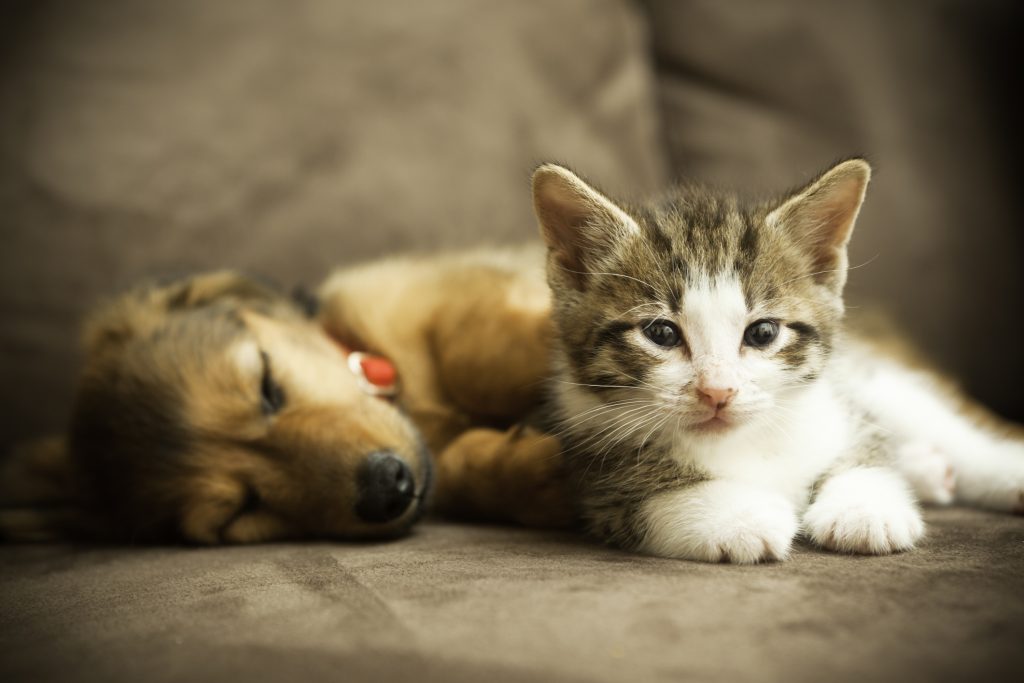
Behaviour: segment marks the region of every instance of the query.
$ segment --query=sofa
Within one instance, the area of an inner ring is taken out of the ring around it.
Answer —
[[[773,193],[798,184],[840,157],[864,153],[877,169],[853,242],[848,297],[853,307],[879,306],[967,390],[1010,419],[1023,420],[1020,296],[1019,137],[1012,107],[1016,7],[1008,3],[850,3],[579,0],[539,3],[456,0],[381,3],[112,0],[99,4],[37,0],[0,4],[0,384],[6,388],[0,419],[0,447],[63,429],[78,358],[77,325],[88,307],[139,279],[224,266],[260,273],[286,285],[315,284],[334,267],[389,253],[535,240],[528,181],[533,166],[546,159],[569,163],[616,197],[637,198],[684,178]],[[0,545],[0,676],[4,681],[407,680],[466,681],[1011,680],[1024,672],[1024,518],[958,509],[927,510],[930,534],[917,550],[889,557],[841,557],[800,545],[788,562],[750,567],[697,564],[629,555],[574,534],[427,519],[405,538],[387,542],[326,542],[214,548],[48,544]]]

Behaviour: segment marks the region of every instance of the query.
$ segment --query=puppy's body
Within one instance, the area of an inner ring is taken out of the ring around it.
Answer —
[[[23,448],[7,461],[0,496],[6,505],[0,525],[8,536],[27,539],[74,531],[87,536],[135,540],[182,539],[197,543],[254,542],[284,538],[389,536],[406,530],[420,515],[437,467],[437,508],[459,516],[557,526],[568,522],[570,505],[558,474],[557,441],[519,425],[540,400],[548,353],[547,290],[539,274],[540,258],[509,251],[431,258],[394,259],[336,272],[324,283],[314,320],[282,293],[233,272],[213,273],[171,283],[140,287],[98,308],[85,325],[85,365],[79,379],[69,436]],[[388,358],[398,368],[400,391],[393,399],[375,396],[351,362],[354,351]],[[535,273],[526,278],[518,271],[525,259],[533,262]]]
[[[563,526],[571,521],[573,505],[562,474],[558,440],[528,426],[545,397],[551,328],[549,291],[543,277],[543,251],[537,246],[390,259],[333,273],[320,288],[321,324],[333,335],[349,345],[385,355],[394,361],[402,376],[401,405],[421,431],[435,458],[437,473],[436,509],[465,518],[515,521],[538,526]]]

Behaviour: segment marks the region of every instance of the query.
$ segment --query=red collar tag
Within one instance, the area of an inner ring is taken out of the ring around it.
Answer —
[[[363,352],[349,351],[347,360],[349,368],[358,379],[361,387],[365,392],[375,396],[390,398],[397,396],[398,392],[398,378],[396,368],[387,358]]]
[[[397,370],[392,362],[385,357],[365,352],[354,351],[344,343],[332,335],[328,335],[346,357],[349,369],[355,376],[361,389],[366,393],[380,398],[391,399],[398,395],[400,387]]]

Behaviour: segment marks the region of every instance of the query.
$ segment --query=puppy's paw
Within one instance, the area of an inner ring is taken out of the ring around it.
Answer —
[[[643,512],[648,529],[640,549],[653,555],[710,562],[729,562],[744,564],[783,560],[788,556],[792,541],[798,530],[798,520],[793,506],[781,496],[743,484],[726,481],[713,481],[657,496],[645,505]]]
[[[919,501],[930,504],[945,505],[952,503],[956,488],[956,474],[947,456],[933,443],[926,441],[909,441],[898,449],[896,462],[897,468],[911,486]]]
[[[564,528],[570,526],[577,517],[572,490],[561,454],[561,443],[556,437],[539,432],[530,428],[513,429],[509,436],[509,450],[501,465],[503,477],[511,494],[508,507],[514,520],[526,526],[548,528]]]
[[[445,514],[466,518],[511,521],[534,527],[567,527],[575,521],[575,498],[561,455],[561,445],[557,438],[528,428],[517,427],[505,432],[484,428],[468,430],[451,443],[438,458],[435,508]]]
[[[920,513],[906,484],[896,473],[882,468],[861,467],[846,471],[832,477],[823,484],[813,504],[809,507],[804,516],[805,533],[816,545],[839,552],[870,554],[887,554],[911,549],[924,533],[924,526]]]

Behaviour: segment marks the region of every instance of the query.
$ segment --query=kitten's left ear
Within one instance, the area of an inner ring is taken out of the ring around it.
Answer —
[[[566,168],[553,164],[543,164],[533,174],[533,196],[535,210],[545,242],[572,286],[580,290],[585,289],[593,261],[624,236],[640,230],[635,221],[617,205]]]
[[[768,225],[781,225],[796,241],[810,252],[815,280],[839,293],[845,284],[848,264],[847,246],[871,176],[871,166],[862,159],[851,159],[839,163],[786,200],[767,216]]]

